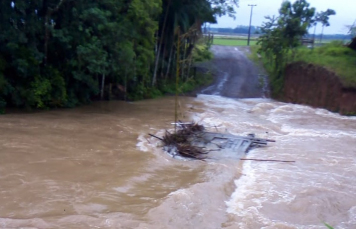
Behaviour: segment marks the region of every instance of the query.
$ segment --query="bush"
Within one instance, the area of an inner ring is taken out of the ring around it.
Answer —
[[[213,54],[212,53],[209,49],[210,49],[210,46],[206,44],[197,44],[194,49],[192,54],[193,56],[193,61],[194,63],[208,61],[212,59],[213,58]]]
[[[344,45],[342,41],[332,41],[324,46],[318,47],[320,48],[315,48],[315,52],[322,55],[331,56],[346,56],[344,55],[351,56],[355,56],[355,51],[345,46]]]

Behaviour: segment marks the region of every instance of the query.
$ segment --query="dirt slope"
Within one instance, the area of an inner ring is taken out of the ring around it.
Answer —
[[[325,108],[331,111],[338,112],[342,114],[355,115],[356,113],[356,89],[352,88],[344,88],[339,78],[332,72],[322,67],[317,66],[300,62],[289,64],[286,68],[285,73],[284,88],[282,98],[285,102],[288,102],[309,105],[315,107]]]

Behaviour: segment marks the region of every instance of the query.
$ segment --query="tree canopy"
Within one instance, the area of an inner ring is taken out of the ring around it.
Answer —
[[[71,107],[88,102],[95,98],[104,97],[108,90],[121,90],[133,98],[144,98],[149,90],[163,79],[162,74],[170,77],[173,67],[168,68],[169,62],[177,48],[176,42],[179,38],[187,45],[183,47],[185,56],[180,59],[188,57],[194,45],[202,23],[216,21],[216,16],[235,13],[231,4],[236,4],[238,0],[103,0],[99,1],[89,0],[38,0],[32,1],[15,0],[0,2],[0,111],[6,106],[34,108]],[[178,30],[187,36],[177,35]]]
[[[308,34],[308,29],[317,22],[321,22],[325,26],[329,26],[329,16],[335,14],[335,11],[328,9],[327,11],[316,14],[316,9],[309,4],[306,0],[296,0],[293,4],[289,1],[284,1],[281,6],[278,17],[265,17],[268,21],[263,24],[261,28],[262,34],[259,39],[258,43],[260,44],[260,50],[266,57],[270,61],[270,65],[273,66],[272,80],[277,81],[283,80],[282,78],[284,67],[290,52],[294,53],[296,48],[301,45],[302,38]],[[282,85],[279,83],[275,83],[275,85]],[[274,90],[278,92],[278,89]]]

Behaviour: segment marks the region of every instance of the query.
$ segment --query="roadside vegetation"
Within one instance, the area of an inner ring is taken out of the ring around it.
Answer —
[[[261,28],[262,34],[257,42],[258,46],[252,47],[252,51],[251,58],[256,61],[260,59],[268,74],[270,79],[270,83],[272,91],[272,96],[277,97],[281,92],[283,87],[284,77],[284,72],[286,65],[293,62],[302,61],[306,63],[310,63],[324,67],[336,73],[341,79],[345,86],[352,87],[356,86],[356,68],[355,64],[356,56],[355,51],[343,46],[342,42],[331,42],[321,47],[316,47],[312,49],[302,46],[302,38],[308,34],[308,29],[319,24],[324,27],[329,26],[329,17],[336,14],[335,10],[329,9],[325,11],[318,12],[305,0],[298,0],[293,3],[286,1],[283,2],[279,11],[280,15],[277,17],[265,17],[268,21],[263,24]]]
[[[213,76],[212,72],[208,69],[197,71],[197,66],[193,66],[189,68],[187,73],[188,77],[180,79],[178,79],[178,84],[175,78],[170,78],[165,80],[161,80],[157,87],[157,89],[152,92],[155,92],[148,97],[154,98],[162,96],[168,94],[172,95],[176,93],[183,95],[189,92],[193,91],[197,88],[210,85],[213,81]],[[203,62],[209,61],[213,58],[213,54],[210,50],[211,44],[207,42],[202,39],[200,39],[195,46],[192,52],[192,62],[194,65]],[[182,60],[182,62],[186,61],[190,61],[190,59]]]
[[[356,51],[353,50],[345,46],[342,41],[333,41],[323,46],[313,48],[313,49],[302,46],[292,52],[289,52],[286,57],[285,65],[295,62],[302,62],[309,63],[324,67],[329,70],[335,73],[340,78],[342,82],[345,87],[356,87]],[[271,77],[274,73],[274,66],[269,63],[271,63],[266,57],[264,53],[259,53],[260,46],[251,47],[251,53],[250,57],[254,62],[262,64],[264,68]],[[275,83],[274,87],[280,86]]]
[[[104,0],[100,1],[88,0],[42,0],[34,1],[19,0],[15,1],[0,1],[0,114],[7,107],[46,109],[58,107],[73,107],[90,102],[95,99],[123,98],[128,99],[141,99],[162,94],[165,86],[179,77],[179,82],[194,82],[191,78],[193,71],[193,50],[201,35],[201,26],[205,23],[215,23],[217,16],[227,15],[232,16],[238,0],[136,0],[129,1],[119,0]],[[177,64],[179,67],[177,75]]]
[[[313,49],[309,49],[305,47],[298,49],[295,55],[294,60],[292,54],[289,55],[290,62],[302,61],[308,63],[310,63],[324,67],[331,71],[335,72],[337,76],[339,76],[342,82],[345,87],[356,87],[356,51],[353,50],[345,46],[342,42],[338,41],[334,41],[324,46]]]

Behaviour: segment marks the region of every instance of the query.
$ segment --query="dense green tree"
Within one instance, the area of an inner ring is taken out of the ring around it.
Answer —
[[[288,62],[287,58],[291,56],[290,53],[292,53],[292,59],[297,47],[300,46],[303,37],[308,34],[308,29],[317,22],[322,22],[325,26],[328,25],[328,16],[333,15],[334,11],[329,9],[325,12],[319,13],[315,18],[315,8],[311,7],[309,3],[305,0],[296,0],[293,4],[288,1],[284,1],[281,6],[278,17],[265,17],[269,20],[263,24],[261,28],[262,34],[259,39],[258,43],[260,44],[260,50],[270,62],[270,66],[272,66],[273,72],[271,73],[272,77],[273,85],[282,86],[284,66]],[[278,93],[280,88],[273,88],[274,93]]]
[[[36,107],[73,106],[90,101],[93,97],[104,94],[106,82],[114,84],[122,84],[126,81],[133,81],[133,89],[147,76],[153,58],[154,34],[158,27],[157,19],[161,10],[161,0],[146,0],[123,1],[107,0],[100,1],[68,0],[43,0],[31,1],[17,0],[15,1],[2,1],[0,12],[1,17],[0,48],[1,52],[0,61],[0,105],[4,106],[6,101],[9,106],[30,107]]]
[[[327,9],[326,11],[322,11],[316,14],[315,21],[316,22],[318,23],[319,21],[322,25],[322,31],[320,35],[320,42],[322,42],[323,33],[324,31],[324,27],[326,27],[330,26],[329,19],[330,16],[335,15],[336,15],[336,13],[335,11],[331,9]]]
[[[282,71],[281,67],[284,63],[286,54],[291,50],[299,46],[301,42],[301,38],[308,33],[308,28],[312,25],[315,12],[315,8],[310,8],[308,3],[304,0],[296,0],[293,4],[288,1],[284,1],[281,6],[278,17],[266,17],[269,21],[265,22],[261,28],[262,35],[259,40],[261,47],[260,51],[265,53],[275,66],[275,73],[278,79]]]
[[[315,8],[311,8],[309,4],[306,0],[296,0],[293,4],[288,1],[284,1],[281,6],[278,17],[265,17],[269,20],[263,24],[261,28],[262,34],[259,39],[258,44],[260,44],[260,52],[262,52],[270,62],[269,64],[273,66],[272,81],[282,81],[283,68],[286,62],[288,52],[289,52],[297,47],[301,44],[301,38],[308,33],[308,28],[312,25],[315,12]],[[273,92],[278,92],[279,88],[274,88]],[[274,83],[274,85],[281,85],[281,83]]]
[[[181,51],[180,59],[182,60],[183,68],[188,68],[188,73],[190,65],[184,63],[191,60],[191,53],[201,33],[201,28],[202,24],[207,22],[212,23],[216,23],[216,17],[219,16],[226,15],[233,16],[235,12],[233,6],[237,6],[239,0],[162,0],[163,8],[159,23],[159,29],[158,31],[156,57],[152,81],[152,85],[155,85],[158,77],[156,76],[160,76],[166,79],[168,75],[174,75],[175,69],[171,67],[173,59],[176,55],[177,48],[177,40],[179,39],[181,44],[179,48]]]
[[[6,0],[0,2],[0,112],[6,106],[34,108],[70,107],[89,102],[95,98],[103,98],[112,89],[119,88],[133,98],[141,98],[147,96],[147,92],[158,84],[170,77],[175,69],[173,63],[175,52],[180,47],[183,51],[179,59],[188,59],[199,35],[201,25],[205,22],[215,22],[215,16],[226,14],[233,14],[233,8],[231,4],[236,4],[237,0],[105,0],[98,1],[94,0]],[[183,45],[178,47],[177,40],[181,41]],[[186,64],[188,70],[191,65]]]

